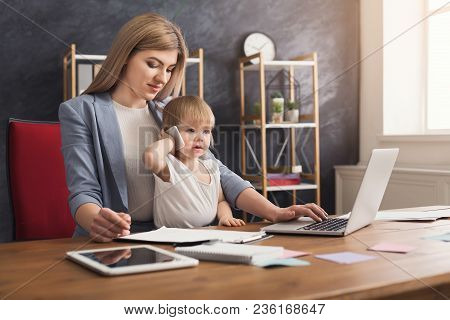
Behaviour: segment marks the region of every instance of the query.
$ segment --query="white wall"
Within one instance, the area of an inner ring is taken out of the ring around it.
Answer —
[[[426,77],[425,66],[425,30],[426,22],[418,23],[425,16],[425,2],[421,0],[392,0],[390,1],[378,1],[383,3],[383,41],[384,45],[383,54],[383,129],[384,135],[399,134],[421,134],[424,130],[423,112],[425,107]]]
[[[377,136],[382,135],[383,129],[383,111],[382,107],[383,103],[383,51],[380,49],[383,44],[382,13],[382,1],[372,0],[362,0],[360,10],[361,45],[360,84],[360,162],[367,163],[370,152],[378,144]]]
[[[411,128],[420,121],[421,95],[416,93],[421,89],[420,75],[423,70],[420,66],[412,66],[412,60],[420,59],[421,55],[417,42],[407,37],[403,41],[406,51],[402,53],[402,42],[398,42],[384,50],[382,45],[404,29],[420,20],[419,13],[421,0],[361,0],[360,24],[361,32],[360,101],[360,160],[357,166],[336,166],[336,213],[341,214],[350,211],[354,201],[372,149],[399,147],[400,151],[394,171],[383,200],[382,209],[421,206],[436,204],[450,204],[450,135],[431,135],[405,134],[415,132]],[[393,120],[386,122],[385,130],[389,133],[396,126],[403,126],[404,130],[401,135],[388,135],[383,132],[383,112],[392,112]],[[417,20],[413,21],[406,19],[396,23],[394,20],[410,9]],[[399,106],[397,110],[385,111],[384,104],[386,99]],[[384,17],[391,22],[392,31],[384,31],[383,24]],[[391,54],[393,49],[397,49],[397,53]]]
[[[379,210],[392,209],[438,205],[446,205],[450,204],[450,172],[446,171],[403,168],[395,168],[392,174],[381,205]],[[351,211],[354,202],[366,168],[365,166],[336,166],[336,214],[344,214]]]
[[[411,87],[402,88],[401,80],[390,82],[389,78],[396,72],[406,78],[412,73],[407,73],[407,64],[402,64],[402,54],[397,54],[396,63],[394,57],[387,58],[390,71],[386,72],[385,63],[387,49],[382,50],[383,44],[393,38],[385,39],[383,32],[383,14],[385,14],[384,5],[392,6],[391,2],[402,2],[403,6],[395,8],[391,7],[393,11],[397,10],[397,16],[410,9],[411,3],[423,0],[361,0],[361,60],[360,109],[360,164],[367,164],[372,149],[381,148],[400,147],[400,152],[396,167],[440,169],[445,170],[450,170],[450,135],[385,135],[383,131],[383,113],[384,102],[389,96],[414,94],[419,85],[418,80],[410,82]],[[401,122],[415,122],[417,113],[407,110],[399,113],[400,114],[390,127],[396,124],[401,126]],[[385,33],[389,36],[398,33],[394,32]],[[419,12],[417,4],[414,11]],[[394,19],[394,15],[388,19]],[[415,101],[416,106],[420,103]]]

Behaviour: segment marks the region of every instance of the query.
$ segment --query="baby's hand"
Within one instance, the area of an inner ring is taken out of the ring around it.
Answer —
[[[245,222],[243,220],[234,218],[231,216],[224,216],[219,220],[219,224],[217,225],[222,226],[235,227],[244,226],[245,224]]]

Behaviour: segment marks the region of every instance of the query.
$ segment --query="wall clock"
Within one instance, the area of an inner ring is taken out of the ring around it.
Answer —
[[[250,34],[245,38],[243,47],[245,56],[250,56],[261,51],[264,61],[270,61],[275,58],[276,50],[275,44],[271,38],[265,34],[259,32],[255,32]],[[252,59],[250,62],[254,64],[259,63],[259,59]]]

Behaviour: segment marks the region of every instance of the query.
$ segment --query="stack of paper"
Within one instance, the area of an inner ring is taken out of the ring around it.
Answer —
[[[192,229],[170,228],[163,227],[157,230],[148,232],[138,233],[118,238],[117,240],[150,242],[167,243],[185,243],[202,242],[214,240],[217,240],[225,242],[238,243],[243,243],[248,241],[246,240],[252,240],[252,241],[264,238],[266,234],[264,231],[256,232],[229,231],[205,229]]]
[[[377,213],[376,220],[405,221],[434,221],[441,218],[450,218],[450,207],[437,206],[435,207],[430,207],[424,210],[412,210],[410,211],[396,210],[380,211]]]

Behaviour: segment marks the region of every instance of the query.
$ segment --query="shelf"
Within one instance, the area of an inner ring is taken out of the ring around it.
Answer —
[[[313,190],[317,189],[317,185],[315,184],[306,183],[303,183],[294,185],[276,186],[267,186],[267,191],[280,191],[299,190]],[[257,190],[262,190],[262,186],[261,183],[252,182],[252,184],[255,188]]]
[[[106,59],[106,55],[90,55],[80,54],[76,54],[75,56],[76,60],[104,60]],[[70,63],[70,58],[69,61]]]
[[[262,57],[262,53],[258,52],[252,55],[239,57],[240,107],[240,164],[243,178],[250,181],[253,185],[264,197],[268,198],[268,192],[285,191],[291,191],[292,201],[296,205],[298,193],[308,190],[315,194],[315,202],[320,206],[320,171],[319,104],[317,64],[317,53],[313,52],[289,58],[291,60],[265,61]],[[301,114],[291,122],[271,123],[271,112],[267,112],[265,104],[268,92],[277,88],[279,83],[266,82],[267,75],[272,76],[274,72],[278,72],[283,76],[282,87],[285,94],[288,88],[288,96],[290,101],[295,101],[301,98],[298,88],[299,84],[298,78],[302,75],[302,81],[310,83],[307,91],[311,90],[312,108],[307,114]],[[280,186],[268,185],[269,180],[262,180],[261,173],[275,172],[274,168],[280,169],[280,173],[292,171],[292,165],[299,172],[298,162],[305,163],[308,173],[301,173],[300,184],[299,180],[283,181],[290,185]],[[268,156],[272,157],[272,146],[268,144],[268,139],[281,146],[277,152],[272,169],[268,164]],[[251,99],[255,99],[259,93],[258,101],[261,107],[257,114],[250,114],[250,107],[245,105]],[[274,141],[270,129],[281,129],[284,133],[283,141]],[[247,174],[249,156],[252,164],[251,168],[255,170],[254,163],[257,167],[260,176]],[[260,135],[260,139],[248,139],[247,132]],[[255,77],[245,77],[245,71],[256,71]],[[251,85],[245,85],[246,80],[250,81]],[[249,62],[256,61],[255,65]],[[301,158],[297,157],[300,151]],[[250,90],[251,95],[245,90]]]
[[[313,123],[281,123],[279,124],[269,123],[265,125],[266,130],[267,129],[284,128],[315,128],[317,124]],[[250,124],[246,124],[241,126],[242,128],[249,129],[260,129],[262,125]]]
[[[64,55],[63,60],[63,99],[66,100],[75,97],[83,92],[90,85],[97,74],[101,70],[101,66],[107,58],[107,55],[102,55],[82,54],[77,52],[76,44],[72,43]],[[204,56],[203,49],[200,48],[191,53],[191,57],[186,59],[186,70],[190,67],[194,66],[195,67],[189,70],[198,69],[198,78],[198,93],[197,95],[203,98],[203,70]],[[181,95],[186,95],[186,77],[183,76],[181,86]]]
[[[201,63],[200,62],[200,58],[188,58],[186,61],[186,67],[193,65]]]
[[[105,55],[90,55],[80,54],[76,54],[75,56],[76,60],[83,61],[103,61],[105,60],[107,56]],[[199,64],[200,62],[200,58],[188,58],[186,61],[186,65],[187,67],[192,65]],[[69,58],[67,63],[69,64],[71,63],[71,59]]]
[[[295,61],[288,60],[284,61],[267,61],[263,63],[265,70],[270,71],[278,71],[292,66],[293,67],[310,67],[314,66],[314,61]],[[260,67],[258,62],[257,64],[253,64],[245,66],[244,67],[244,71],[259,71]]]

